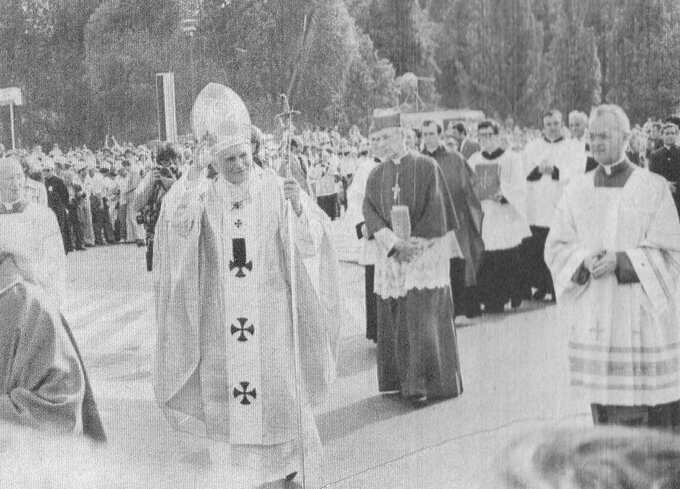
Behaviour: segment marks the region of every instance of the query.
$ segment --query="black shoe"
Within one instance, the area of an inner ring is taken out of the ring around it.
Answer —
[[[536,301],[544,300],[545,296],[547,295],[547,291],[543,290],[538,290],[533,294],[532,299]]]
[[[514,309],[518,308],[521,306],[522,302],[522,298],[520,297],[516,297],[511,299],[511,308]]]
[[[504,305],[502,304],[500,305],[485,305],[484,312],[486,314],[500,314],[504,312]]]
[[[476,306],[475,308],[472,308],[465,313],[466,318],[470,319],[474,318],[479,317],[482,315],[482,311],[480,306]]]
[[[87,248],[90,248],[96,246],[93,244],[86,243],[83,245]]]
[[[86,248],[82,246],[80,247],[76,247],[75,250],[78,251],[85,251],[86,249]]]
[[[285,477],[285,480],[288,482],[292,481],[296,476],[297,475],[297,471],[296,471],[289,474]]]

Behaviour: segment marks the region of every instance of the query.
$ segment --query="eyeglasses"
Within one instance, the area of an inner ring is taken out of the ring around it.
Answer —
[[[588,134],[589,141],[595,143],[601,141],[608,141],[613,139],[615,133],[620,133],[623,131],[617,130],[612,130],[611,132],[593,133],[592,132]]]

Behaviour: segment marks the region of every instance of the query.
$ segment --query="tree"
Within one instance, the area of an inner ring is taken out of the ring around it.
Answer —
[[[316,125],[335,125],[343,115],[336,102],[344,97],[349,64],[356,57],[358,51],[355,26],[343,2],[336,0],[319,0],[315,9],[316,27],[310,41],[311,50],[305,61],[305,69],[300,78],[300,91],[305,96],[299,98],[299,107],[307,115],[308,121]],[[327,63],[332,59],[334,63]]]
[[[86,27],[85,42],[87,77],[90,87],[94,94],[94,102],[100,116],[104,118],[106,132],[119,136],[119,140],[142,142],[157,137],[155,90],[155,73],[180,71],[180,79],[187,71],[186,67],[182,68],[179,61],[184,49],[179,30],[179,6],[176,1],[152,0],[141,2],[134,0],[107,0],[92,15]],[[186,99],[181,88],[189,85],[179,83],[178,100]]]
[[[341,128],[347,129],[355,123],[365,135],[371,123],[373,109],[378,108],[395,107],[399,102],[399,90],[395,82],[395,70],[388,60],[379,57],[368,34],[358,34],[358,49],[349,67],[344,92],[336,101],[335,112],[339,114],[338,121]]]
[[[388,59],[395,68],[397,76],[411,71],[419,76],[433,76],[438,74],[438,68],[434,59],[435,44],[432,35],[435,26],[429,21],[427,14],[420,6],[417,0],[373,0],[369,5],[367,22],[365,30],[370,36],[380,56]]]
[[[473,0],[453,0],[444,5],[437,4],[432,6],[431,21],[437,20],[432,16],[442,13],[438,23],[438,29],[433,32],[437,46],[435,56],[441,71],[436,83],[437,89],[442,96],[443,105],[449,107],[460,107],[469,102],[465,99],[458,66],[469,66],[474,55],[472,48],[469,43],[468,31],[471,24],[478,17],[473,7]]]
[[[649,116],[662,117],[672,114],[677,108],[680,102],[680,88],[676,82],[680,77],[680,64],[676,55],[680,50],[680,34],[677,29],[680,18],[680,8],[677,3],[669,0],[627,0],[616,13],[609,49],[609,65],[607,75],[607,101],[621,105],[633,121],[644,122]]]
[[[89,94],[83,85],[83,57],[82,38],[85,24],[91,12],[98,4],[99,0],[0,0],[0,55],[0,86],[19,86],[23,92],[25,103],[20,112],[20,136],[24,145],[43,144],[48,150],[54,142],[66,146],[79,143],[86,134],[83,118],[78,111],[87,106]]]
[[[480,108],[491,115],[496,113],[501,117],[512,116],[520,123],[529,125],[535,122],[550,103],[550,71],[543,47],[543,27],[534,17],[530,0],[518,0],[511,2],[499,0],[481,0],[469,4],[471,20],[466,30],[467,53],[456,63],[463,103],[470,107]]]
[[[559,108],[566,113],[573,109],[577,109],[588,112],[591,107],[600,103],[600,86],[601,82],[600,63],[597,54],[597,41],[594,29],[585,26],[587,6],[578,0],[564,0],[559,10],[550,47],[550,61],[553,69],[554,83],[553,88],[552,105]]]

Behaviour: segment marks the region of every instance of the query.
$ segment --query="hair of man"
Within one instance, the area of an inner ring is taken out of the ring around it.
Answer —
[[[431,120],[427,120],[422,123],[423,127],[428,127],[433,125],[436,127],[438,136],[439,135],[441,135],[442,131],[442,126],[435,121]]]
[[[569,114],[568,118],[569,122],[575,122],[580,120],[584,123],[587,123],[588,119],[587,115],[584,112],[576,110],[572,110]]]
[[[478,125],[478,132],[484,129],[491,129],[494,135],[498,135],[500,131],[500,127],[499,124],[494,121],[490,119],[488,119],[481,121]]]
[[[159,147],[157,154],[156,160],[159,164],[163,162],[169,162],[173,161],[179,157],[179,155],[171,143],[166,143]]]
[[[452,126],[452,130],[453,129],[457,130],[460,134],[467,135],[467,131],[464,125],[464,124],[459,122]]]
[[[603,104],[594,108],[591,112],[589,123],[591,123],[596,118],[604,116],[608,114],[614,116],[617,121],[618,129],[625,134],[630,134],[630,120],[621,107],[614,104]]]
[[[562,114],[559,110],[555,109],[551,109],[547,111],[544,114],[542,119],[544,120],[547,118],[556,117],[560,123],[563,119],[562,118]]]

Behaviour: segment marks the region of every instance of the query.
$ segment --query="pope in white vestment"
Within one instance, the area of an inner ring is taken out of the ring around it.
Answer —
[[[156,230],[154,271],[158,336],[155,360],[154,387],[157,400],[174,428],[200,434],[216,441],[211,452],[213,464],[247,470],[255,482],[274,481],[300,471],[300,444],[305,446],[306,464],[319,455],[321,445],[310,407],[321,400],[334,376],[334,361],[340,313],[336,261],[325,228],[325,216],[291,178],[284,182],[271,171],[254,166],[250,158],[250,121],[246,108],[236,94],[222,85],[210,84],[198,95],[192,114],[192,129],[203,145],[201,161],[210,162],[219,174],[213,180],[190,170],[172,188],[164,200]],[[296,384],[293,308],[297,308],[302,383]],[[298,435],[298,400],[301,404],[303,440]],[[291,252],[295,257],[296,268],[291,278]],[[292,222],[292,249],[288,232],[289,218]],[[285,200],[291,198],[293,215]],[[292,280],[298,289],[293,297]],[[300,400],[296,394],[296,385],[300,386]]]

